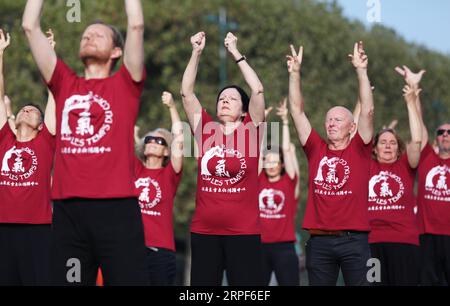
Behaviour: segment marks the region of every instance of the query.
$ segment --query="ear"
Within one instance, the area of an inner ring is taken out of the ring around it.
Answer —
[[[170,153],[168,148],[166,147],[164,150],[164,156],[167,157],[169,156],[169,152]]]
[[[38,127],[38,131],[42,131],[43,127],[44,127],[44,123],[41,123]]]
[[[111,55],[110,59],[120,59],[118,58],[122,57],[123,52],[121,48],[117,47],[115,47],[112,52]]]
[[[350,131],[350,135],[351,135],[356,131],[357,127],[356,123],[354,122],[352,122],[351,125]]]

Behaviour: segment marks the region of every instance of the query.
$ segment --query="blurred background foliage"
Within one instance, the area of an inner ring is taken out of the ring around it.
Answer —
[[[138,122],[142,134],[157,127],[170,127],[169,113],[160,101],[162,91],[167,90],[174,94],[182,119],[186,121],[179,94],[182,75],[191,53],[190,36],[199,31],[207,32],[207,43],[201,59],[197,81],[196,92],[204,107],[214,114],[216,97],[220,84],[220,66],[219,49],[223,41],[218,23],[214,21],[221,8],[226,11],[228,20],[238,26],[233,30],[239,38],[238,47],[258,74],[264,86],[267,106],[277,104],[288,92],[288,78],[285,56],[289,51],[289,44],[303,45],[305,49],[302,72],[306,111],[313,126],[323,135],[323,122],[326,111],[333,105],[343,105],[353,109],[357,95],[357,77],[347,57],[356,41],[364,41],[370,64],[369,76],[375,88],[376,121],[374,126],[378,128],[394,119],[399,119],[398,130],[405,140],[409,138],[407,113],[401,94],[403,81],[394,71],[394,66],[405,64],[414,70],[427,69],[423,84],[424,90],[422,100],[425,120],[430,130],[436,128],[438,123],[449,118],[450,92],[450,57],[428,49],[422,46],[409,43],[391,29],[378,24],[367,30],[360,22],[347,20],[343,15],[341,8],[335,3],[305,0],[144,0],[143,4],[145,12],[145,49],[148,78],[145,85]],[[11,33],[12,44],[5,54],[6,91],[13,101],[14,112],[23,104],[31,101],[44,105],[46,98],[46,92],[21,29],[21,18],[25,0],[1,0],[0,11],[0,26]],[[82,74],[82,64],[78,57],[79,41],[84,28],[93,21],[99,20],[116,25],[124,34],[126,30],[126,19],[123,0],[81,0],[81,23],[69,23],[65,17],[70,8],[65,0],[45,0],[41,27],[45,30],[50,27],[54,30],[57,42],[56,51],[73,69]],[[190,220],[195,205],[196,177],[196,160],[191,157],[185,159],[183,178],[175,200],[175,229],[177,240],[184,241],[187,236]],[[297,227],[299,232],[307,195],[307,164],[291,123],[292,138],[297,148],[301,169],[301,196]],[[233,83],[246,87],[239,69],[229,57],[224,66],[228,76],[228,83]],[[273,111],[268,121],[277,121]]]

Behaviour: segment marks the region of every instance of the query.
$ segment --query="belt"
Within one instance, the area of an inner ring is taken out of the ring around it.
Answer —
[[[349,235],[355,233],[360,233],[362,232],[353,231],[335,230],[337,231],[331,230],[324,230],[314,229],[310,229],[308,233],[312,236],[344,236]]]

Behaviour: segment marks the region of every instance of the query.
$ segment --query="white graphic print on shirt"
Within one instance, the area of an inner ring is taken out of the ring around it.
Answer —
[[[108,102],[99,96],[90,92],[86,95],[73,95],[65,101],[64,108],[62,113],[61,130],[61,140],[66,143],[66,147],[61,148],[63,154],[103,154],[111,151],[111,147],[97,146],[95,145],[111,130],[111,126],[113,122],[113,113]]]
[[[433,168],[429,171],[426,177],[425,188],[425,196],[424,194],[425,199],[439,201],[450,202],[450,191],[448,187],[448,179],[450,175],[450,168],[446,165],[441,165]]]
[[[285,196],[282,191],[270,188],[265,188],[260,191],[259,198],[260,217],[270,219],[277,219],[286,218],[286,214],[280,213],[284,207],[285,203]]]
[[[38,160],[36,155],[34,151],[28,147],[18,148],[14,146],[6,152],[2,159],[1,176],[9,179],[0,181],[0,185],[11,186],[37,186],[39,182],[29,182],[31,181],[24,182],[22,181],[28,180],[36,173],[38,165]]]

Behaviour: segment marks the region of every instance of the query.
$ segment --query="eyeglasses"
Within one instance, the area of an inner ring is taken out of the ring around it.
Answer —
[[[445,134],[446,132],[450,137],[450,130],[440,129],[438,130],[437,131],[437,136],[441,136]]]
[[[147,143],[153,142],[160,145],[166,146],[168,145],[166,141],[163,137],[151,136],[146,136],[144,140],[144,144],[149,144]]]

